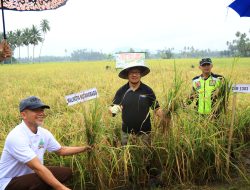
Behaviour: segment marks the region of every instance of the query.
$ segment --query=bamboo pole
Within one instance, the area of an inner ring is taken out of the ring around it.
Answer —
[[[228,176],[229,174],[229,168],[231,149],[233,138],[234,126],[234,122],[236,110],[236,99],[237,95],[236,97],[237,93],[235,91],[233,95],[232,111],[231,125],[230,126],[228,138],[228,151],[226,163],[226,171]]]

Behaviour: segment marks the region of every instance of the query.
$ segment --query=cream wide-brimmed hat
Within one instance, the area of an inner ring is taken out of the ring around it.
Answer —
[[[146,75],[150,72],[150,70],[146,65],[142,64],[130,64],[128,65],[121,70],[118,76],[123,79],[128,79],[128,73],[130,69],[134,69],[135,68],[140,70],[141,72],[141,77],[142,77]]]

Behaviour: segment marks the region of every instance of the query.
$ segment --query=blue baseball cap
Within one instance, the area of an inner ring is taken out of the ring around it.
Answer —
[[[25,111],[23,110],[27,109],[31,110],[39,108],[43,108],[46,109],[44,108],[50,109],[50,107],[42,102],[38,97],[34,96],[29,96],[31,97],[28,97],[22,100],[21,101],[19,105],[19,108],[20,112]]]

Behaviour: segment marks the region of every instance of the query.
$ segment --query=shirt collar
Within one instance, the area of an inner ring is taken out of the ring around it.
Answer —
[[[138,91],[136,90],[141,89],[143,84],[141,80],[140,83],[139,87],[135,90]],[[130,82],[127,82],[126,87],[126,89],[129,89],[130,88],[129,83]]]
[[[22,119],[21,127],[22,126],[26,133],[30,136],[36,136],[40,135],[40,127],[38,127],[37,132],[36,134],[32,132],[29,128]]]
[[[209,77],[205,79],[201,73],[200,77],[204,80],[206,80],[209,79],[212,75],[213,77],[213,75],[212,71],[209,76],[207,76]]]

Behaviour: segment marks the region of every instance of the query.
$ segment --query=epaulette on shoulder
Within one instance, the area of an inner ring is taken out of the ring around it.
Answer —
[[[191,80],[195,80],[199,78],[201,76],[199,75],[195,77]]]
[[[221,75],[220,75],[212,73],[212,75],[211,73],[212,77],[221,79],[225,78]]]

